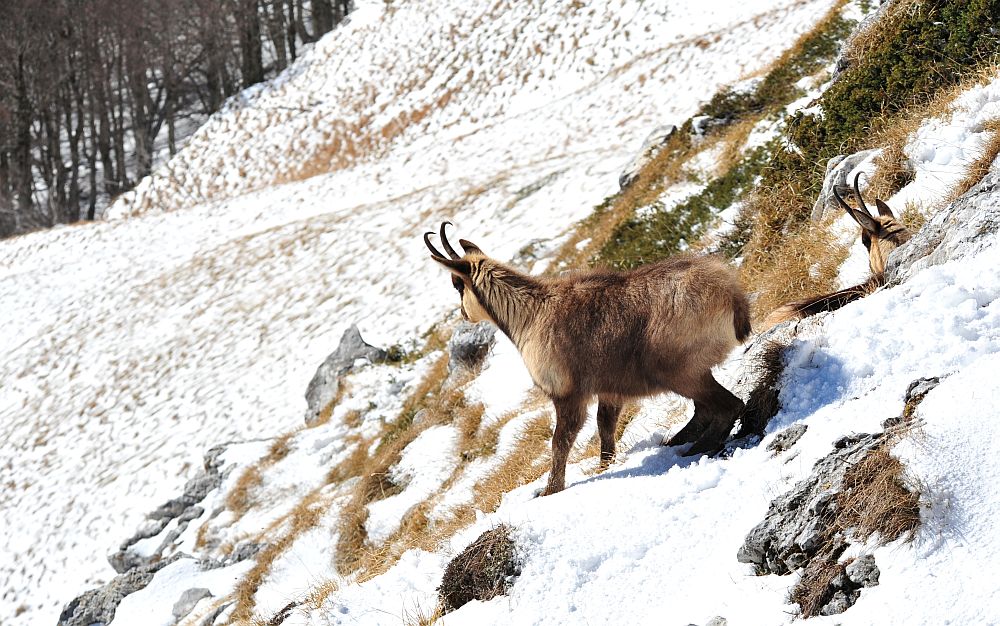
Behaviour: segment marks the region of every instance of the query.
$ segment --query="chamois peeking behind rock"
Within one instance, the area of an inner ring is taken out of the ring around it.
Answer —
[[[446,239],[444,221],[438,234],[448,257],[438,251],[430,241],[431,231],[423,236],[433,260],[447,268],[460,295],[462,315],[470,321],[491,321],[515,343],[535,384],[552,400],[557,415],[552,444],[552,469],[543,496],[563,490],[568,453],[585,420],[587,404],[595,395],[598,400],[597,416],[602,466],[611,463],[615,453],[615,429],[620,412],[626,400],[671,391],[694,400],[694,417],[669,441],[668,445],[692,444],[686,455],[719,451],[745,404],[715,380],[710,370],[751,334],[748,299],[733,270],[717,259],[687,255],[677,256],[626,272],[584,271],[554,278],[529,276],[487,256],[477,245],[463,239],[459,242],[465,253],[460,256]]]
[[[864,201],[859,189],[860,172],[854,178],[853,192],[860,209],[853,209],[833,188],[833,193],[838,203],[861,227],[861,239],[869,254],[870,277],[863,283],[834,292],[795,301],[782,305],[770,313],[764,321],[764,327],[768,328],[785,321],[804,318],[821,312],[837,310],[845,305],[868,295],[886,284],[885,273],[886,262],[890,253],[911,238],[911,233],[895,216],[890,208],[880,199],[875,200],[879,215],[873,216]]]

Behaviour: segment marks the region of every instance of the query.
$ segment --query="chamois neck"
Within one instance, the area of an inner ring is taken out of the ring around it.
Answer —
[[[498,326],[516,345],[520,346],[545,296],[545,286],[540,280],[499,263],[494,262],[481,265],[473,278],[477,299]]]

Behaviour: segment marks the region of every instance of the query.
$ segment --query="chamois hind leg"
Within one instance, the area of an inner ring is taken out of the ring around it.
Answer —
[[[552,399],[556,412],[556,425],[552,441],[552,467],[548,483],[541,495],[550,495],[565,489],[565,472],[569,452],[585,420],[586,414],[586,402],[581,398],[570,397],[562,399]]]
[[[704,379],[704,392],[703,401],[707,408],[705,414],[710,416],[706,427],[688,451],[683,454],[687,456],[720,451],[744,408],[744,402],[720,384],[708,373]]]
[[[597,419],[601,450],[599,469],[606,469],[614,459],[616,446],[615,433],[618,420],[622,408],[620,404],[601,398],[598,405],[597,414]]]
[[[710,411],[704,403],[695,398],[694,403],[695,408],[693,417],[688,421],[686,425],[665,443],[665,445],[672,446],[676,446],[694,442],[699,439],[708,427],[712,418]]]

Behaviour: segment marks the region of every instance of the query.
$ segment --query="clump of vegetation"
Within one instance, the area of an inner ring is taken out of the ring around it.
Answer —
[[[643,170],[633,184],[597,207],[591,219],[609,221],[602,229],[588,229],[584,223],[584,231],[595,230],[594,243],[587,247],[590,263],[626,269],[663,258],[687,248],[696,241],[702,230],[719,211],[731,205],[748,192],[763,173],[777,147],[776,142],[754,149],[740,157],[735,157],[754,124],[770,116],[779,115],[782,108],[803,93],[797,82],[814,73],[830,62],[854,23],[839,14],[844,3],[839,3],[814,30],[804,36],[775,62],[759,82],[747,90],[724,89],[698,112],[714,120],[701,146],[694,145],[691,140],[692,128],[690,119],[672,136],[670,141]],[[673,207],[665,207],[659,199],[667,185],[683,180],[683,164],[701,149],[708,147],[714,141],[724,141],[723,159],[724,171],[708,183],[703,190]],[[749,229],[748,223],[736,228],[722,244],[721,251],[731,256],[738,255]]]
[[[628,269],[664,258],[675,252],[686,249],[716,213],[736,201],[740,194],[749,189],[760,172],[767,159],[768,151],[762,147],[753,150],[723,175],[714,179],[700,192],[672,207],[665,207],[658,199],[641,213],[636,213],[618,225],[591,262],[596,265],[605,265],[621,269]]]
[[[487,601],[497,596],[506,594],[512,584],[512,580],[520,573],[516,553],[516,546],[511,536],[513,529],[506,525],[501,525],[484,533],[450,562],[446,568],[438,590],[441,601],[446,611],[454,610],[473,600]]]

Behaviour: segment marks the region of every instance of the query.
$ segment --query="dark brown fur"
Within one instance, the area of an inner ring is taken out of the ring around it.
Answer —
[[[466,255],[448,259],[439,254],[432,258],[451,270],[462,295],[462,313],[472,321],[488,320],[496,324],[517,346],[534,381],[552,400],[558,416],[553,441],[553,465],[545,495],[563,490],[567,455],[585,419],[587,403],[596,396],[599,402],[597,417],[603,463],[610,463],[615,453],[614,431],[623,404],[629,399],[670,391],[695,400],[695,415],[669,444],[693,443],[688,455],[720,449],[743,407],[743,402],[715,381],[710,371],[750,334],[749,303],[732,269],[711,257],[679,256],[626,272],[590,271],[550,279],[526,275],[486,256],[476,245],[461,241]]]

